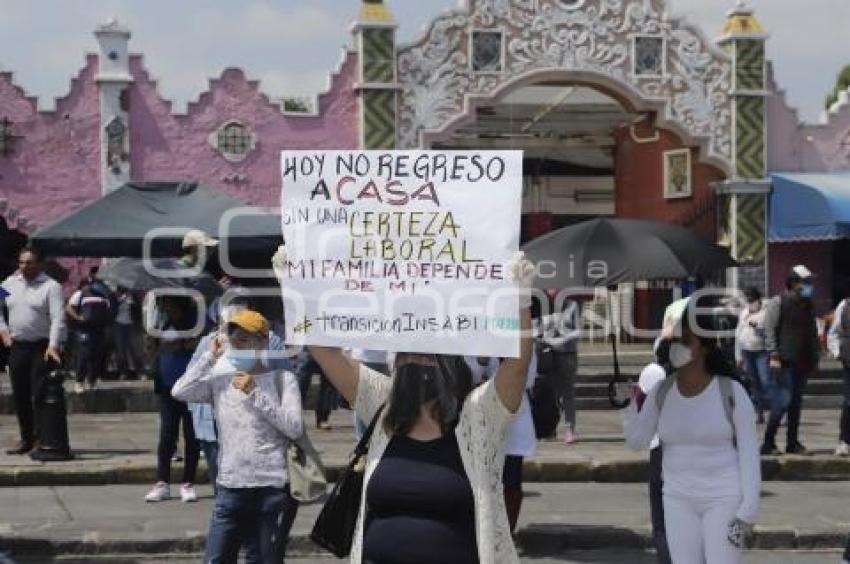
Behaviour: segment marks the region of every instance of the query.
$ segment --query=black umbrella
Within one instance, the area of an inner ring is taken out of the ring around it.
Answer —
[[[554,276],[537,278],[538,285],[545,287],[567,287],[582,288],[614,286],[621,283],[665,279],[680,279],[695,276],[708,277],[723,269],[736,266],[728,251],[684,228],[666,223],[642,220],[598,218],[555,231],[527,243],[523,249],[532,262],[551,261],[555,263]]]
[[[98,278],[106,282],[132,290],[143,291],[165,288],[188,288],[198,290],[207,300],[223,294],[223,289],[209,273],[203,272],[194,276],[181,276],[179,271],[186,268],[176,259],[159,259],[147,260],[130,258],[106,259],[98,271]]]
[[[621,283],[665,279],[681,279],[694,276],[709,277],[724,269],[736,266],[728,251],[684,228],[671,224],[653,221],[609,218],[598,218],[558,230],[527,243],[523,249],[530,261],[544,265],[536,284],[543,288],[578,288],[611,287]],[[612,344],[614,356],[614,378],[608,388],[614,405],[622,406],[613,400],[614,385],[621,379],[615,338],[612,334]]]

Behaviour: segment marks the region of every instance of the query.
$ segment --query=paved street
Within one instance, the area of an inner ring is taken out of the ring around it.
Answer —
[[[33,562],[43,562],[48,555],[78,551],[117,554],[158,554],[171,551],[194,553],[202,549],[211,505],[209,486],[200,486],[201,502],[187,506],[175,500],[154,506],[141,501],[152,479],[158,418],[154,413],[75,415],[70,417],[71,442],[78,457],[70,462],[45,464],[0,453],[0,474],[8,487],[0,488],[0,537],[23,553],[39,555]],[[579,413],[580,443],[568,447],[559,442],[541,442],[529,474],[534,481],[525,486],[528,494],[521,518],[518,542],[526,562],[652,562],[652,558],[641,556],[649,534],[646,490],[643,483],[620,483],[640,481],[644,455],[628,451],[622,443],[620,415],[610,410]],[[782,464],[799,474],[793,480],[806,480],[805,472],[817,463],[818,472],[838,473],[842,481],[766,481],[758,539],[759,547],[785,549],[841,546],[850,527],[850,516],[846,504],[850,483],[847,461],[829,456],[834,445],[838,414],[835,410],[805,410],[802,437],[816,455],[812,457],[783,457]],[[342,464],[353,444],[350,411],[339,410],[332,416],[333,431],[319,432],[314,427],[311,412],[306,420],[315,442],[330,466]],[[293,562],[331,562],[310,557],[314,550],[306,538],[318,507],[302,508],[293,531],[292,551],[304,557]],[[837,562],[837,554],[770,553],[753,554],[747,562]],[[16,425],[12,416],[0,416],[0,443],[13,441]],[[100,486],[55,485],[74,475],[103,481],[78,481],[74,484],[106,483]],[[606,548],[627,551],[572,553],[576,548]],[[120,562],[111,558],[98,558],[94,562]],[[544,559],[570,553],[564,560]],[[126,562],[154,562],[159,560],[130,560]]]
[[[154,549],[199,550],[205,534],[211,507],[211,489],[205,485],[200,487],[201,500],[196,504],[183,504],[176,500],[146,505],[142,500],[147,487],[140,485],[0,488],[0,507],[4,508],[0,523],[0,537],[18,547],[50,546],[89,550],[124,552],[130,551],[149,552]],[[638,548],[644,546],[649,530],[647,494],[644,484],[573,483],[569,484],[529,484],[519,527],[518,543],[524,557],[551,556],[570,549],[603,547]],[[836,548],[842,544],[850,526],[850,514],[847,510],[848,482],[772,482],[763,487],[763,509],[759,527],[758,546],[766,548],[792,548],[799,546]],[[301,508],[293,530],[292,549],[297,553],[314,551],[306,538],[319,508],[314,505]]]
[[[523,558],[522,562],[530,564],[588,564],[592,563],[605,564],[653,564],[657,562],[654,556],[644,551],[569,551],[556,558]],[[755,551],[745,554],[744,564],[839,564],[841,557],[840,551]],[[59,558],[52,561],[63,564],[83,564],[87,563],[98,564],[107,562],[113,564],[197,564],[199,559],[197,555],[189,557],[184,555],[168,555],[153,558],[137,557],[117,558],[111,555],[101,558],[92,557],[82,558]],[[287,564],[338,564],[345,561],[332,558],[310,557],[287,558]],[[20,559],[18,564],[40,564],[43,560]]]

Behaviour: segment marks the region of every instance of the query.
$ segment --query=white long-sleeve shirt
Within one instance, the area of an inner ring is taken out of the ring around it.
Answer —
[[[647,397],[653,388],[666,378],[667,374],[663,367],[657,363],[654,362],[647,365],[640,373],[637,385],[643,394]],[[649,448],[653,449],[659,446],[660,442],[656,434],[650,442]]]
[[[835,311],[833,321],[828,331],[827,340],[827,348],[834,358],[838,359],[841,355],[841,341],[844,336],[842,333],[842,319],[845,310],[848,306],[848,300],[846,299],[840,302]]]
[[[694,499],[713,499],[729,497],[740,497],[740,504],[736,516],[746,522],[755,524],[759,510],[761,480],[760,459],[755,410],[743,387],[737,382],[732,382],[735,404],[732,415],[737,448],[733,442],[733,428],[727,419],[718,378],[714,379],[699,395],[690,398],[682,396],[676,384],[670,388],[659,415],[656,397],[660,384],[651,389],[639,413],[633,401],[625,411],[624,432],[628,446],[635,450],[646,450],[656,432],[663,448],[663,462],[664,494]]]
[[[558,352],[576,352],[578,341],[581,335],[580,314],[578,303],[573,300],[568,300],[563,304],[563,310],[546,315],[539,321],[536,332],[543,341]]]
[[[0,314],[0,330],[9,331],[13,340],[30,342],[48,338],[50,347],[58,347],[62,339],[64,328],[64,308],[61,285],[42,272],[30,283],[18,271],[3,282],[2,287],[10,294],[4,299],[9,313],[8,321]]]
[[[743,359],[743,351],[763,352],[766,351],[765,337],[765,321],[766,311],[763,306],[756,312],[751,312],[748,308],[744,308],[739,315],[738,325],[737,325],[735,347],[736,360],[739,362]]]
[[[282,378],[279,371],[255,377],[256,386],[249,395],[234,388],[231,383],[237,371],[225,357],[216,361],[209,351],[177,381],[172,389],[172,396],[181,401],[197,403],[212,403],[218,425],[219,462],[218,485],[228,488],[269,487],[284,487],[287,482],[286,455],[287,442],[297,440],[303,432],[300,392],[295,378],[290,371],[284,371],[282,385],[275,384],[275,379]]]

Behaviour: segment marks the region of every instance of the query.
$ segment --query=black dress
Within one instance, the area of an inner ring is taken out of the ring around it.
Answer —
[[[455,434],[449,433],[439,439],[425,442],[398,436],[392,438],[369,482],[366,493],[367,514],[363,546],[363,563],[368,564],[422,564],[426,563],[469,564],[479,562],[475,531],[475,508],[472,488],[463,467]]]

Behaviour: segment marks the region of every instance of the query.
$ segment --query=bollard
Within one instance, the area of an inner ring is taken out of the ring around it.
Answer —
[[[41,461],[61,461],[73,458],[70,448],[67,425],[67,412],[65,398],[64,381],[68,374],[65,370],[56,369],[48,372],[43,382],[43,389],[36,407],[36,419],[39,432],[39,439],[38,448],[30,452],[31,459]]]

